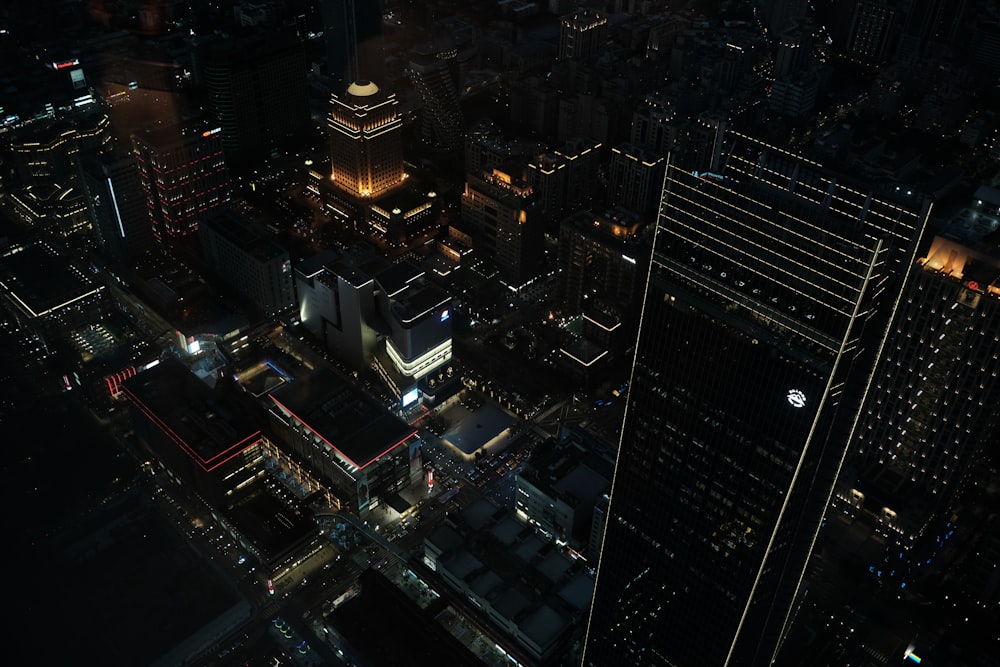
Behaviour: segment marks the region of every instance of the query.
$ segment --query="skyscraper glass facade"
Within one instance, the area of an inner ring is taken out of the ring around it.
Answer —
[[[894,308],[929,209],[926,204],[903,206],[839,181],[814,163],[730,131],[718,143],[713,172],[696,170],[669,159],[641,322],[584,659],[586,665],[757,665],[771,662],[793,610],[802,575]]]

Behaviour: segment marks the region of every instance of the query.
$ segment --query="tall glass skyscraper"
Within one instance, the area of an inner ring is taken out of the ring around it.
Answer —
[[[927,202],[897,202],[833,176],[814,162],[727,130],[704,165],[681,165],[674,155],[668,161],[625,418],[585,646],[584,665],[765,665],[771,663],[792,616],[803,573],[887,331],[929,210]]]

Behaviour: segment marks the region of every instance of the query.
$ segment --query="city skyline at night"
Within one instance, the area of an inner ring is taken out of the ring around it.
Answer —
[[[1000,0],[687,0],[220,0],[43,0],[0,8],[0,432],[10,449],[2,467],[8,496],[15,617],[5,650],[15,664],[191,665],[197,667],[363,665],[774,667],[993,666],[1000,649],[1000,61]]]

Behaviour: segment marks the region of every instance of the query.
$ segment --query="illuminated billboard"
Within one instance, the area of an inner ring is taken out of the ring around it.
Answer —
[[[407,407],[412,404],[416,402],[419,398],[419,389],[415,387],[405,393],[402,398],[402,407]]]

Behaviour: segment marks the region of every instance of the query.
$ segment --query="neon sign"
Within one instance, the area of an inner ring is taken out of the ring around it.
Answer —
[[[793,407],[800,408],[804,407],[806,403],[806,396],[800,389],[792,389],[788,391],[786,398]]]
[[[979,291],[980,290],[980,286],[978,282],[973,280],[969,280],[967,284],[967,287],[971,290],[975,291]]]
[[[712,172],[704,171],[706,172],[692,171],[692,175],[696,178],[707,179],[711,179],[722,182],[726,179],[723,175]]]

